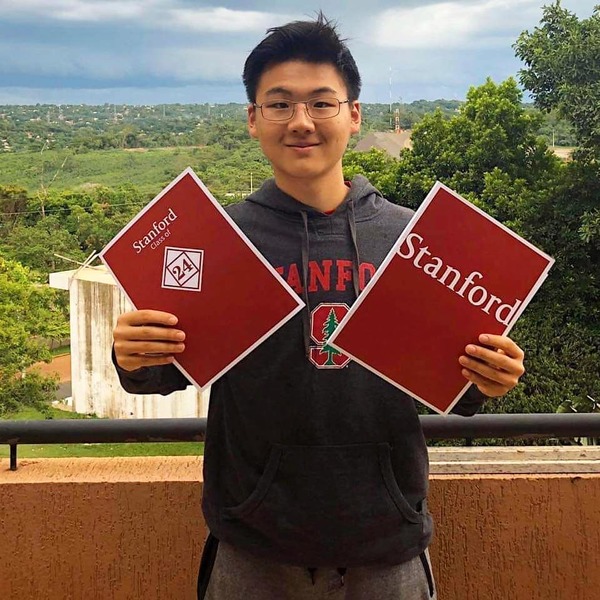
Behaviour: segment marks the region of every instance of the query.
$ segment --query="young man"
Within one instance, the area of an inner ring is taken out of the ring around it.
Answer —
[[[387,202],[363,176],[344,183],[341,160],[350,136],[360,130],[361,112],[359,103],[360,77],[350,52],[331,25],[321,16],[314,22],[295,22],[272,30],[247,58],[243,77],[249,99],[248,128],[273,166],[274,176],[244,202],[227,211],[256,246],[304,300],[307,307],[212,386],[205,451],[203,512],[211,533],[204,550],[197,597],[212,600],[346,599],[417,600],[436,597],[426,550],[432,534],[431,517],[427,510],[428,466],[426,447],[413,399],[342,355],[326,352],[325,341],[314,336],[325,324],[315,322],[335,306],[344,311],[353,303],[412,216],[409,210]],[[184,348],[185,333],[177,329],[176,316],[144,309],[121,316],[114,331],[114,359],[124,388],[132,392],[170,393],[189,384],[171,362]],[[465,377],[473,384],[453,411],[467,416],[476,412],[486,396],[499,396],[513,388],[523,371],[523,352],[507,336],[481,335],[478,344],[470,344],[458,359]]]

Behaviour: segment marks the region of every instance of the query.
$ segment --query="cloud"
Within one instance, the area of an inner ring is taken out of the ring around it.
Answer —
[[[176,0],[0,0],[0,15],[17,20],[30,20],[34,17],[59,22],[104,23],[111,22],[145,26],[154,29],[205,32],[264,32],[266,28],[286,22],[298,17],[263,11],[243,10],[234,10],[222,7],[198,8],[185,7]]]
[[[43,77],[51,76],[58,77],[92,77],[100,79],[116,79],[130,76],[135,73],[135,66],[132,61],[107,51],[95,49],[89,49],[85,54],[74,52],[72,46],[55,44],[21,43],[0,43],[0,55],[11,56],[11,60],[0,62],[0,74],[8,75],[21,74]]]
[[[4,85],[20,86],[28,77],[36,87],[43,78],[47,86],[55,79],[56,85],[74,84],[102,87],[109,84],[144,85],[152,79],[154,85],[182,85],[202,81],[238,81],[248,49],[254,42],[250,37],[259,37],[269,26],[281,23],[281,15],[253,10],[233,10],[222,8],[196,8],[182,0],[6,0],[0,0],[0,55],[8,58],[0,63],[0,79],[4,79]]]
[[[63,87],[59,88],[13,87],[0,88],[0,105],[29,104],[101,104],[108,103],[145,105],[145,104],[210,102],[211,103],[232,102],[245,103],[245,95],[241,83],[222,84],[206,82],[201,85],[169,87],[126,87],[92,88],[79,87],[75,88]]]
[[[217,32],[230,32],[253,31],[263,32],[269,27],[293,20],[291,16],[274,15],[270,13],[255,11],[236,11],[219,7],[206,9],[174,9],[169,12],[171,24],[181,29],[189,29],[194,31]]]
[[[372,24],[374,33],[373,38],[379,46],[401,48],[425,48],[430,49],[472,47],[486,47],[506,45],[507,40],[514,40],[522,28],[522,24],[531,15],[531,22],[535,22],[539,17],[539,9],[537,0],[487,0],[473,3],[464,1],[438,2],[434,4],[410,8],[392,8],[384,11],[375,17]]]
[[[149,6],[156,4],[155,0],[28,0],[0,0],[0,12],[3,16],[29,20],[32,16],[61,21],[72,21],[91,22],[129,20],[142,16]]]
[[[160,78],[173,78],[179,81],[186,82],[207,79],[214,81],[232,80],[233,79],[240,80],[242,67],[245,57],[245,51],[226,50],[221,48],[207,48],[180,47],[152,52],[146,60],[145,71]]]
[[[0,55],[12,57],[10,62],[0,62],[0,75],[9,76],[29,75],[35,77],[93,79],[100,81],[121,81],[139,82],[152,78],[158,81],[165,81],[178,83],[197,82],[201,80],[220,81],[240,80],[245,53],[241,50],[204,47],[158,47],[148,48],[142,53],[124,54],[121,49],[94,49],[88,48],[83,52],[74,52],[72,46],[56,44],[16,43],[0,43]]]
[[[266,0],[137,0],[0,0],[0,103],[56,101],[128,102],[245,101],[239,75],[248,52],[262,37],[266,29],[296,19],[313,19],[313,6],[281,0],[275,6]],[[411,0],[347,0],[320,0],[319,5],[328,17],[339,22],[341,34],[349,37],[349,43],[363,76],[363,101],[387,103],[389,96],[410,100],[422,97],[463,97],[468,85],[482,83],[488,74],[498,81],[519,70],[511,47],[521,30],[536,28],[542,15],[541,4],[551,0]],[[562,6],[585,19],[600,0],[562,0]]]

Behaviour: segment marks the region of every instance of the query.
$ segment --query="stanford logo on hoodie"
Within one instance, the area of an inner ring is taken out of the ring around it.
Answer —
[[[332,347],[327,345],[327,341],[335,329],[349,310],[348,305],[339,303],[322,303],[311,312],[311,338],[318,346],[311,345],[309,358],[316,367],[322,369],[340,369],[346,366],[350,362],[350,358]]]

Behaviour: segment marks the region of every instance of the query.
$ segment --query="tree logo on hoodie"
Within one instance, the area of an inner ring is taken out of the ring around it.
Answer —
[[[317,368],[326,369],[339,369],[344,367],[350,362],[350,358],[338,350],[327,344],[327,341],[343,318],[349,310],[348,305],[340,303],[322,303],[313,310],[311,314],[311,339],[318,345],[310,347],[310,360]]]

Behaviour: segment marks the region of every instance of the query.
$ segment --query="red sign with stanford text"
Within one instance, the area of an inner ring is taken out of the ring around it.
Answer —
[[[210,385],[300,310],[305,305],[246,237],[191,169],[187,169],[166,188],[109,243],[100,256],[136,309],[153,309],[174,313],[179,319],[177,327],[186,332],[185,350],[175,363],[186,376],[200,388]]]
[[[448,413],[470,385],[462,375],[458,359],[468,343],[478,343],[480,333],[506,335],[542,283],[554,260],[445,186],[437,182],[362,294],[326,343],[334,347],[440,413]]]

